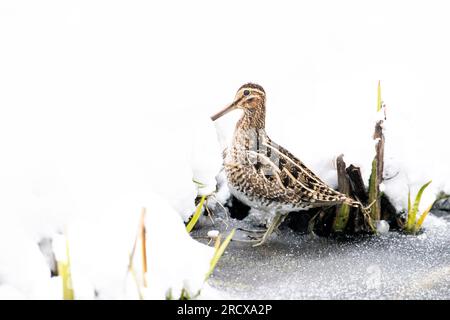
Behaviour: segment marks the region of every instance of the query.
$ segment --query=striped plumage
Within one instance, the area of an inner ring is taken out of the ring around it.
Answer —
[[[238,108],[243,110],[244,114],[237,123],[231,147],[225,152],[224,165],[231,193],[240,200],[250,206],[265,212],[274,219],[276,225],[269,229],[259,244],[263,243],[274,229],[279,225],[288,212],[303,210],[315,207],[321,207],[345,203],[354,206],[360,206],[360,203],[333,189],[324,182],[291,153],[271,140],[265,132],[265,106],[266,98],[264,89],[258,85],[249,83],[244,85],[238,90],[234,102],[222,111],[211,118],[215,120],[230,111]]]

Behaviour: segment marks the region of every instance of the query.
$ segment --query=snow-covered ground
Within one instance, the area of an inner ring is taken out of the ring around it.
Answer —
[[[372,138],[375,114],[377,81],[381,79],[383,99],[387,106],[386,141],[386,173],[396,177],[386,182],[385,189],[399,207],[404,207],[409,186],[414,194],[425,181],[433,179],[421,203],[428,205],[439,191],[450,193],[450,149],[445,145],[450,137],[448,129],[450,46],[445,40],[450,26],[444,2],[338,1],[297,2],[229,1],[220,4],[209,1],[122,2],[118,1],[1,1],[0,9],[0,297],[5,298],[61,298],[60,284],[53,278],[37,243],[49,237],[57,244],[61,232],[66,229],[71,247],[75,290],[80,298],[93,298],[96,291],[99,298],[135,298],[128,290],[126,270],[142,206],[148,210],[148,246],[157,246],[149,259],[149,282],[155,285],[145,296],[164,298],[167,290],[189,286],[193,292],[200,288],[213,251],[187,238],[182,222],[194,212],[196,195],[208,194],[215,189],[215,176],[220,169],[222,146],[217,138],[229,138],[238,111],[213,124],[208,117],[232,100],[239,86],[251,80],[263,85],[268,95],[267,130],[272,139],[289,149],[332,185],[336,182],[333,158],[344,152],[346,162],[361,166],[367,179],[374,146]],[[193,179],[206,185],[199,190]]]
[[[424,233],[416,237],[393,232],[376,237],[349,240],[345,241],[297,234],[286,228],[277,238],[273,238],[268,246],[253,248],[241,243],[232,243],[210,282],[211,287],[234,299],[349,299],[353,300],[368,299],[439,299],[448,300],[450,296],[450,252],[448,248],[450,244],[450,219],[440,218],[430,215],[427,221]],[[205,233],[201,229],[198,234]]]

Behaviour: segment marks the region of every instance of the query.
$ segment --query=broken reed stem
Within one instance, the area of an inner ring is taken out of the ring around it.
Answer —
[[[375,204],[372,206],[370,211],[372,220],[377,221],[381,219],[381,202],[380,185],[383,181],[384,161],[384,149],[385,139],[382,126],[384,120],[380,120],[376,123],[373,139],[377,141],[375,148],[376,154],[373,161],[372,166],[372,172],[370,177],[369,188],[369,202],[375,201]]]
[[[384,153],[385,137],[384,137],[382,125],[383,125],[383,120],[381,120],[376,123],[375,130],[373,138],[376,139],[374,140],[379,139],[376,145],[376,149],[377,169],[377,179],[379,183],[383,183],[384,161]]]
[[[343,159],[343,155],[340,155],[336,160],[337,173],[338,181],[338,190],[342,193],[350,197],[350,182],[346,170],[346,165]],[[336,216],[333,225],[333,232],[343,232],[345,229],[349,220],[350,206],[346,204],[343,204],[336,207]]]
[[[214,194],[212,196],[213,198],[220,207],[224,210],[226,219],[228,222],[230,214],[227,208],[221,203],[220,202]],[[227,224],[227,228],[228,230],[228,226]]]
[[[379,197],[379,186],[377,170],[377,160],[375,157],[372,162],[372,166],[371,175],[369,181],[369,201],[372,205],[370,209],[370,218],[374,221],[380,220],[380,216],[379,203],[378,199]]]
[[[139,220],[138,231],[135,238],[132,250],[129,257],[129,261],[128,270],[133,276],[135,280],[138,292],[140,299],[142,299],[142,294],[140,285],[136,275],[136,273],[133,267],[133,260],[135,255],[138,241],[140,237],[141,241],[143,264],[142,276],[143,278],[143,287],[147,287],[146,279],[145,274],[147,270],[147,256],[146,251],[145,222],[146,208],[143,207],[141,211],[140,222]]]
[[[367,204],[368,198],[365,187],[360,168],[355,166],[352,163],[346,170],[350,180],[353,193],[358,199],[360,201]]]
[[[143,207],[141,213],[141,219],[140,223],[141,229],[141,235],[142,261],[142,265],[143,263],[142,270],[142,274],[144,287],[147,287],[146,272],[147,274],[147,261],[146,240],[146,234],[145,221],[146,209],[147,208]]]
[[[346,170],[349,178],[351,187],[353,194],[357,199],[363,203],[367,203],[368,199],[369,199],[366,190],[362,176],[360,168],[355,166],[352,163]],[[359,209],[355,210],[354,225],[354,232],[361,232],[363,224],[360,219],[362,214]]]
[[[131,273],[134,280],[135,281],[138,294],[140,300],[143,300],[143,295],[137,276],[135,271],[132,265],[129,270],[130,274]]]
[[[133,259],[134,257],[140,235],[142,235],[142,231],[145,227],[144,223],[145,221],[145,217],[146,209],[142,207],[140,219],[138,227],[138,231],[135,238],[132,250],[130,256],[129,264],[129,268],[131,268]]]

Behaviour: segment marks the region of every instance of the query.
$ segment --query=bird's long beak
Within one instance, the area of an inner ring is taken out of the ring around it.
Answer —
[[[232,103],[211,117],[212,120],[214,121],[218,119],[229,112],[237,108],[238,102],[239,104],[240,99],[237,99]]]

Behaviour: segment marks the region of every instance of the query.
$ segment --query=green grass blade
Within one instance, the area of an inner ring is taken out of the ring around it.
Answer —
[[[335,233],[336,232],[344,232],[345,228],[346,228],[349,217],[350,210],[350,206],[346,204],[344,204],[339,207],[337,216],[336,216],[333,227]]]
[[[166,295],[165,299],[168,300],[173,300],[172,288],[169,288],[167,292],[166,291]]]
[[[187,289],[183,288],[182,288],[179,300],[191,300],[191,298],[189,293]]]
[[[372,167],[371,174],[369,180],[369,203],[371,203],[372,204],[370,208],[370,218],[374,221],[380,220],[378,204],[378,196],[379,198],[378,192],[377,165],[377,161],[375,157],[372,163]]]
[[[74,300],[74,292],[72,284],[71,268],[69,250],[69,245],[67,237],[66,239],[66,261],[58,261],[58,272],[61,277],[62,281],[63,291],[63,299],[66,300]]]
[[[411,209],[411,194],[409,189],[408,194],[408,209],[407,207],[408,211],[407,212],[409,213]]]
[[[377,112],[379,112],[380,111],[382,107],[381,92],[381,84],[379,80],[378,84],[377,101]]]
[[[421,187],[415,199],[413,206],[411,210],[411,222],[412,221],[411,225],[414,226],[415,226],[416,222],[416,218],[422,195],[424,191],[432,181],[429,181]],[[408,217],[408,221],[409,219],[410,217]]]
[[[415,222],[416,221],[412,219],[411,204],[411,193],[409,189],[408,196],[408,205],[407,214],[406,225],[405,229],[408,230],[412,230],[413,226]]]
[[[201,188],[206,187],[206,185],[201,182],[194,179],[192,181]]]
[[[220,259],[231,240],[235,233],[235,229],[233,229],[227,237],[215,252],[210,264],[210,268],[208,272],[205,277],[205,281],[208,279],[213,272],[219,260]]]
[[[433,204],[431,204],[422,214],[418,221],[417,222],[415,226],[415,231],[419,231],[425,219],[431,210],[433,206]]]
[[[201,200],[193,216],[186,227],[187,232],[190,233],[196,224],[202,212],[203,205],[206,198],[206,196],[202,196]]]

